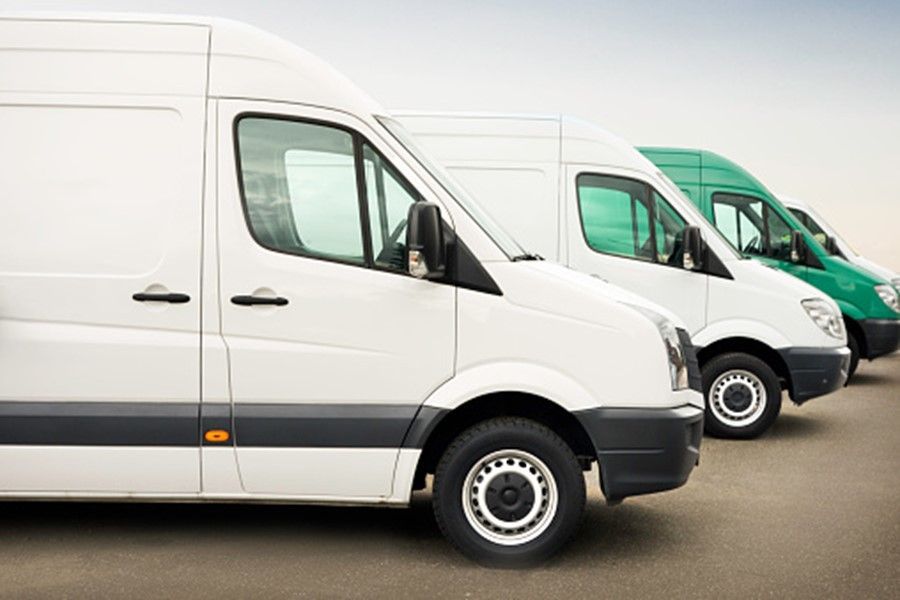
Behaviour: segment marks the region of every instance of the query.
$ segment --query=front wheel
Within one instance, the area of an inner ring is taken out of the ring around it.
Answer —
[[[704,426],[706,433],[716,437],[746,439],[758,437],[769,428],[779,414],[781,406],[781,389],[779,379],[771,367],[757,357],[748,354],[735,352],[716,356],[702,367],[702,376],[706,404]]]
[[[476,425],[462,433],[448,448],[438,464],[433,485],[433,507],[437,523],[446,537],[465,555],[481,564],[509,567],[524,566],[545,560],[561,548],[571,537],[579,526],[585,503],[585,484],[582,470],[571,449],[559,436],[541,424],[522,418],[497,418]]]

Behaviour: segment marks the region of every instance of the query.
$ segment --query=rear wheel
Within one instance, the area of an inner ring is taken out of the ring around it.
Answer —
[[[702,373],[706,405],[704,428],[707,433],[716,437],[748,439],[757,437],[767,430],[778,416],[781,406],[781,389],[778,377],[768,365],[757,357],[748,354],[735,352],[717,356],[703,366]]]
[[[854,334],[848,329],[847,336],[848,340],[847,344],[851,352],[850,362],[848,371],[847,384],[857,369],[860,358],[860,348],[859,343]]]
[[[498,418],[476,425],[462,433],[448,448],[438,464],[433,485],[433,506],[437,523],[446,537],[466,556],[485,565],[512,567],[529,565],[546,559],[560,549],[576,531],[583,512],[585,501],[585,484],[582,470],[570,448],[559,436],[541,424],[522,418]]]

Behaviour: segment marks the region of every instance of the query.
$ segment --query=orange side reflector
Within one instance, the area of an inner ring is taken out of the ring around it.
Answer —
[[[226,442],[230,439],[230,435],[228,431],[220,429],[215,429],[206,431],[204,437],[207,442],[212,442],[217,443]]]

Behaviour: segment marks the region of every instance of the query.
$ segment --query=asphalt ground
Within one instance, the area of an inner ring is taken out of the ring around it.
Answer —
[[[0,597],[19,598],[344,598],[406,597],[421,598],[676,598],[681,597],[900,598],[900,353],[862,366],[851,387],[798,408],[788,403],[771,432],[758,440],[743,442],[704,439],[701,464],[683,489],[629,500],[617,508],[604,505],[593,473],[589,475],[589,502],[580,533],[561,555],[540,568],[524,571],[497,571],[478,567],[455,553],[439,534],[431,513],[429,493],[417,493],[410,509],[175,504],[0,503]]]

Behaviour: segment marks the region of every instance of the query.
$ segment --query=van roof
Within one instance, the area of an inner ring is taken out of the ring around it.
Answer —
[[[685,167],[687,162],[691,162],[693,167],[701,169],[700,179],[704,185],[715,185],[728,188],[739,188],[752,190],[775,199],[775,195],[759,180],[743,167],[719,154],[706,150],[672,147],[640,147],[639,151],[664,170],[673,167]]]
[[[568,115],[544,113],[518,113],[406,110],[391,110],[392,114],[407,120],[414,119],[418,122],[414,133],[427,136],[431,131],[428,121],[433,118],[441,122],[453,120],[461,133],[466,133],[466,122],[471,123],[472,133],[514,137],[541,137],[554,140],[557,144],[561,143],[561,161],[567,163],[579,163],[621,167],[646,172],[656,172],[660,170],[637,152],[629,142],[605,129],[585,120]],[[433,126],[436,133],[444,132],[446,126],[440,124]],[[530,125],[541,124],[540,128]]]
[[[808,210],[812,208],[810,204],[799,198],[778,193],[776,193],[776,197],[786,206],[790,208],[796,208]]]
[[[98,93],[91,88],[103,74],[94,72],[92,77],[64,77],[66,89],[57,89],[63,84],[52,82],[56,89],[34,89],[35,78],[28,76],[36,61],[41,65],[49,65],[54,53],[66,52],[68,57],[83,51],[84,63],[93,65],[100,53],[119,54],[123,61],[134,60],[137,55],[143,55],[145,66],[148,55],[171,60],[173,53],[196,59],[205,54],[208,60],[209,79],[206,92],[211,97],[260,99],[309,104],[359,114],[385,114],[377,103],[331,66],[312,54],[274,35],[243,23],[227,19],[182,15],[38,12],[0,14],[0,36],[4,41],[0,54],[0,91],[9,92]],[[131,79],[145,78],[144,87],[129,88],[127,92],[166,93],[166,78],[151,69],[131,75]],[[104,92],[116,93],[108,80]],[[36,51],[27,58],[28,50]]]

